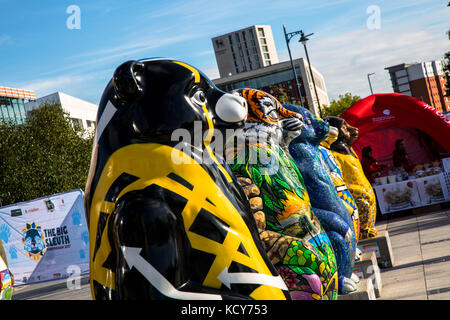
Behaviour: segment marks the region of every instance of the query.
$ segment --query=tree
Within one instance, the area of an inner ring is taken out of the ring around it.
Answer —
[[[0,124],[0,165],[2,169],[0,173],[0,197],[3,205],[29,200],[57,193],[64,192],[79,188],[84,190],[89,168],[92,149],[93,135],[87,133],[82,130],[73,128],[67,113],[63,111],[59,104],[43,104],[40,108],[31,111],[28,121],[22,125],[7,123]]]
[[[269,91],[272,91],[271,95],[277,99],[280,103],[285,104],[290,104],[301,105],[301,102],[297,99],[295,97],[291,98],[292,94],[290,96],[287,91],[287,90],[280,86],[276,85],[273,85],[269,86]]]
[[[339,116],[351,106],[356,102],[361,99],[361,97],[356,95],[354,96],[350,93],[346,93],[343,95],[339,95],[339,99],[335,100],[335,99],[332,100],[329,106],[325,105],[322,106],[322,113],[323,117],[330,116]]]

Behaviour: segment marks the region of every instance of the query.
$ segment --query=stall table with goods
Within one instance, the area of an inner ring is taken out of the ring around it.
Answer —
[[[422,165],[417,165],[414,169],[414,175],[408,176],[401,172],[391,172],[392,174],[386,177],[377,178],[374,185],[373,185],[381,212],[383,214],[442,203],[450,201],[450,169],[443,165],[449,162],[450,158]]]

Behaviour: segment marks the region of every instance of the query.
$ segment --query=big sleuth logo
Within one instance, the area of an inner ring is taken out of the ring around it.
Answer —
[[[41,229],[41,227],[36,225],[34,221],[30,224],[27,223],[25,228],[22,231],[22,241],[24,246],[24,250],[28,253],[29,257],[38,262],[45,253],[46,252],[45,239],[44,235]]]
[[[45,238],[45,242],[46,246],[50,249],[49,250],[52,248],[55,249],[63,248],[59,246],[63,246],[65,247],[70,246],[70,238],[69,238],[67,226],[63,226],[59,227],[50,229],[44,229],[46,240]]]

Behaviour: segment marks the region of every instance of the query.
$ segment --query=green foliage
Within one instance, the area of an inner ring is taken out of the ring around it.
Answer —
[[[287,90],[279,86],[275,85],[271,85],[270,88],[272,90],[272,94],[271,95],[277,99],[280,103],[285,104],[290,104],[301,105],[301,103],[298,99],[294,98],[290,99],[290,94],[289,96]],[[292,90],[296,90],[294,87]]]
[[[0,123],[0,186],[0,197],[2,206],[79,188],[84,190],[88,174],[92,149],[93,136],[79,129],[73,129],[68,114],[63,111],[59,104],[46,104],[30,112],[30,119],[22,125]]]
[[[339,116],[351,106],[359,100],[361,99],[361,97],[356,95],[354,96],[350,93],[346,93],[343,95],[339,95],[339,99],[337,100],[333,99],[330,104],[329,106],[325,105],[322,106],[322,111],[323,117],[330,116]]]

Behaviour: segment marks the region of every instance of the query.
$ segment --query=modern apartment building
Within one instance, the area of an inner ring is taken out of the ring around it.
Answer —
[[[4,87],[0,87],[0,122],[4,122],[6,123],[11,122],[17,124],[22,124],[26,119],[26,110],[25,105],[30,101],[36,100],[35,92],[31,90],[19,89]]]
[[[450,98],[445,96],[446,88],[446,79],[443,67],[443,60],[434,60],[436,61],[423,62],[405,63],[385,68],[389,72],[394,92],[400,93],[418,98],[441,112],[445,112],[450,111]]]
[[[300,85],[301,96],[299,97],[290,61],[273,64],[255,70],[244,72],[230,76],[212,80],[217,87],[227,92],[240,88],[250,88],[259,89],[274,94],[274,86],[283,89],[291,101],[296,100],[301,101],[303,106],[309,109],[318,116],[320,115],[319,106],[329,105],[329,99],[324,79],[320,72],[312,66],[313,73],[319,99],[319,104],[314,91],[314,87],[310,75],[308,63],[305,59],[301,58],[293,61]]]
[[[278,63],[278,58],[271,28],[269,25],[255,25],[250,27],[242,29],[212,38],[212,42],[219,71],[220,77],[222,78],[246,72],[255,70]]]
[[[78,127],[89,131],[94,130],[95,126],[98,107],[97,105],[75,97],[69,95],[62,92],[55,92],[55,93],[39,98],[34,101],[30,102],[26,104],[26,111],[39,108],[41,104],[46,103],[59,103],[64,111],[68,113],[74,127]]]

